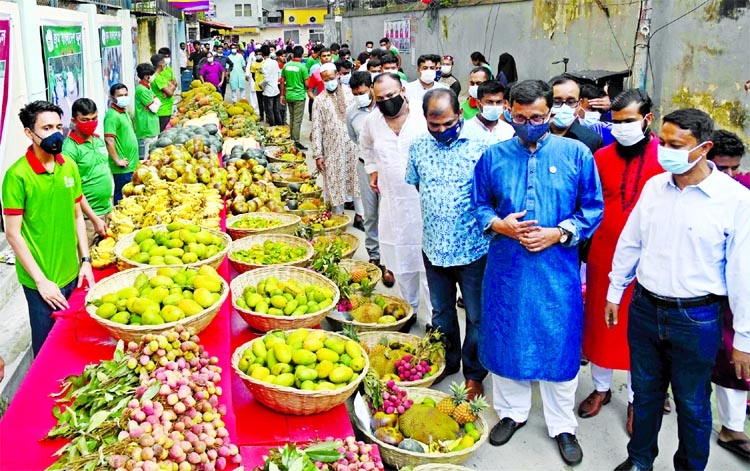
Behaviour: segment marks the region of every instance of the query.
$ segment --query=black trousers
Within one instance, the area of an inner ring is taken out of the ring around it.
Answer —
[[[282,125],[284,124],[283,118],[281,113],[280,94],[273,97],[263,96],[264,104],[264,109],[266,116],[267,121],[269,125],[273,126]]]

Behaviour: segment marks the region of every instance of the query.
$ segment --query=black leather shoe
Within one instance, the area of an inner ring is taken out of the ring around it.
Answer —
[[[363,232],[365,232],[364,221],[363,217],[359,215],[355,215],[355,217],[353,223],[353,227]]]
[[[296,142],[295,145],[296,148],[303,151],[306,150],[308,150],[309,149],[300,142]]]
[[[561,456],[566,464],[570,466],[575,466],[581,463],[583,456],[582,450],[575,435],[570,433],[561,433],[555,437]]]
[[[619,465],[613,470],[616,471],[653,471],[653,467],[651,467],[646,470],[642,470],[635,465],[631,460],[629,457],[628,459]]]
[[[504,417],[492,429],[489,436],[489,440],[492,445],[497,446],[503,445],[509,441],[518,429],[519,429],[526,425],[526,421],[518,423],[508,417]]]

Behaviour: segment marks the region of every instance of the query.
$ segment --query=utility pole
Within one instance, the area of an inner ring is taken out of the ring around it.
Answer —
[[[635,39],[631,82],[633,88],[638,88],[642,90],[646,90],[648,67],[649,44],[651,35],[651,24],[653,7],[652,0],[641,0],[640,16]]]

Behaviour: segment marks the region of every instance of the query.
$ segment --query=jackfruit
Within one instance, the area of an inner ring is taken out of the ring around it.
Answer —
[[[244,111],[241,107],[237,106],[230,106],[227,110],[228,114],[231,116],[241,115]]]
[[[199,80],[192,80],[190,84],[190,88],[195,88],[199,87],[204,83]]]
[[[351,312],[352,317],[357,321],[363,323],[376,323],[378,319],[382,316],[383,312],[381,307],[373,303],[368,303],[363,304]]]
[[[399,418],[399,428],[405,437],[414,439],[427,444],[433,441],[447,441],[456,439],[460,426],[453,418],[437,409],[423,404],[414,404],[403,414]]]

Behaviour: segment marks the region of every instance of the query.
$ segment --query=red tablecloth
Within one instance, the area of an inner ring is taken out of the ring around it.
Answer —
[[[51,413],[53,402],[49,395],[59,390],[59,379],[81,373],[85,365],[112,357],[116,342],[83,310],[85,291],[76,289],[69,301],[71,308],[59,314],[55,326],[0,423],[0,471],[41,470],[54,463],[53,453],[65,443],[61,440],[39,442],[54,425],[55,420]],[[224,420],[233,442],[240,446],[270,446],[292,441],[302,441],[330,436],[343,437],[353,434],[344,404],[326,413],[309,416],[289,416],[272,411],[256,401],[231,367],[231,354],[237,346],[254,338],[259,334],[252,332],[231,306],[231,298],[227,300],[211,325],[200,334],[201,342],[210,355],[217,356],[223,371],[222,383],[223,391],[221,402],[227,405],[227,414]],[[226,260],[218,271],[228,281],[230,276],[229,264]],[[115,272],[111,269],[96,272],[97,280]]]

